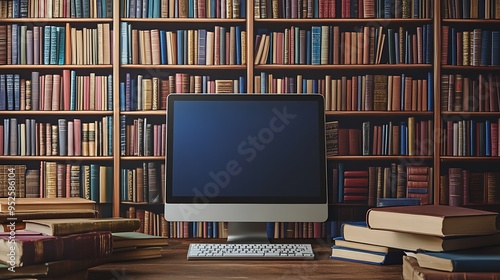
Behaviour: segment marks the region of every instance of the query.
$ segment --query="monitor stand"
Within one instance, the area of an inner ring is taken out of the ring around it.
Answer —
[[[228,222],[228,232],[227,243],[270,243],[267,234],[267,222]]]

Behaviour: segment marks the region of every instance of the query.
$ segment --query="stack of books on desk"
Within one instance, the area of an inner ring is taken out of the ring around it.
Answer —
[[[335,244],[332,248],[331,258],[377,264],[393,264],[402,263],[402,256],[405,251],[412,252],[421,251],[442,252],[489,247],[500,245],[500,234],[496,227],[496,220],[498,213],[465,208],[440,205],[417,205],[415,206],[401,206],[382,208],[373,208],[368,210],[365,221],[344,223],[341,228],[341,236],[334,239]],[[371,248],[365,245],[377,246]]]
[[[0,217],[7,226],[4,226],[7,231],[0,232],[0,279],[26,277],[32,278],[41,277],[54,277],[85,270],[91,267],[104,263],[108,257],[112,255],[112,232],[119,232],[136,231],[139,227],[141,222],[137,219],[111,218],[106,219],[96,218],[94,203],[87,200],[74,198],[76,199],[38,199],[34,201],[27,199],[17,199],[15,208],[9,213],[10,209],[0,200]],[[72,200],[72,205],[67,201]]]
[[[166,237],[149,235],[139,232],[117,232],[112,234],[113,246],[113,253],[105,259],[109,262],[127,261],[132,260],[158,258],[162,257],[161,250],[168,245],[168,238]]]

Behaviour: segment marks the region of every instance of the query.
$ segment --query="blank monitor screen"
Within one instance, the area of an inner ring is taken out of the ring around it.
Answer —
[[[167,220],[173,220],[256,221],[305,220],[310,221],[313,217],[299,218],[294,211],[307,212],[308,206],[322,205],[320,218],[315,210],[310,210],[316,221],[325,220],[327,203],[325,167],[324,116],[323,97],[319,95],[179,95],[169,95],[167,113],[167,181],[165,213]],[[280,211],[281,204],[291,208]],[[251,207],[257,205],[263,211],[258,211]],[[293,209],[294,205],[302,205],[302,208]],[[179,211],[177,206],[188,207]],[[212,206],[223,206],[213,210]]]

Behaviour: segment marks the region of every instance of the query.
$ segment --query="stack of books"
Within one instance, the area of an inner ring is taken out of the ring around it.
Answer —
[[[133,232],[138,229],[140,225],[139,219],[112,218],[96,218],[95,202],[80,198],[40,199],[18,198],[12,202],[6,198],[0,200],[0,218],[4,230],[0,232],[0,279],[51,277],[70,277],[74,280],[76,275],[85,277],[84,273],[88,268],[110,261],[113,254],[113,233]]]
[[[113,251],[111,255],[106,258],[106,262],[113,262],[133,260],[157,258],[162,257],[161,250],[168,245],[168,238],[166,237],[149,235],[144,233],[131,231],[132,232],[118,232],[112,233],[112,237]]]
[[[438,254],[444,254],[452,252],[462,252],[461,250],[475,250],[487,248],[496,248],[500,243],[500,234],[496,226],[496,219],[499,213],[466,208],[441,205],[412,205],[369,209],[366,215],[366,220],[358,222],[347,222],[342,225],[339,237],[334,238],[335,244],[332,248],[331,258],[373,264],[401,264],[408,254],[412,252],[419,252],[417,256],[423,252],[434,252]],[[407,269],[413,266],[406,264]],[[421,279],[419,278],[407,278],[411,279]]]

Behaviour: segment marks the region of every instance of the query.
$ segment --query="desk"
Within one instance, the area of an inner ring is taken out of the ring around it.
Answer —
[[[201,243],[205,242],[221,243],[226,241],[219,239],[172,239],[163,252],[164,258],[105,264],[88,270],[88,280],[105,280],[174,279],[368,279],[378,279],[382,280],[401,279],[402,265],[378,266],[328,259],[331,254],[331,245],[320,241],[312,240],[286,240],[282,242],[304,242],[311,243],[316,256],[315,260],[305,261],[291,261],[271,260],[267,261],[253,260],[218,260],[202,261],[198,260],[186,261],[186,254],[189,243],[196,242]]]

